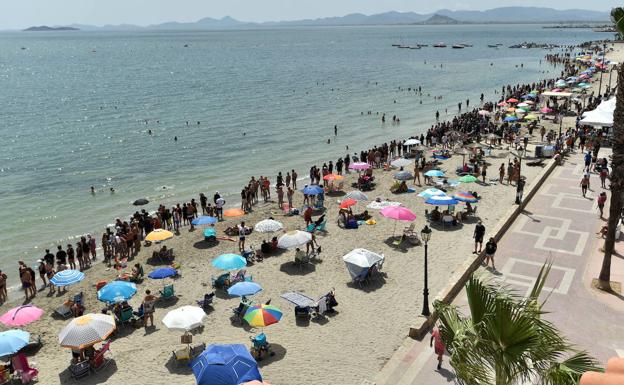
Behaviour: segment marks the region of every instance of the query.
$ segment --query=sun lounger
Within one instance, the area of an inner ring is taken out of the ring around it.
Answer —
[[[30,366],[26,357],[23,353],[18,353],[12,357],[11,360],[16,377],[20,380],[22,384],[27,384],[32,381],[36,381],[38,378],[38,370]]]
[[[172,351],[173,358],[178,366],[181,364],[187,364],[192,358],[191,354],[191,350],[189,346],[188,346],[176,351]]]
[[[392,245],[396,247],[400,247],[405,239],[405,236],[401,236],[400,238],[394,241],[393,241]]]
[[[62,317],[63,318],[67,318],[71,316],[72,312],[70,306],[66,306],[64,303],[63,305],[56,309],[55,308],[55,313]],[[74,296],[70,302],[76,303],[82,306],[83,302],[83,292],[80,292]]]
[[[134,316],[132,307],[126,307],[122,309],[119,317],[116,321],[116,323],[123,326],[124,324],[132,322]]]
[[[106,357],[106,352],[110,352],[110,348],[111,340],[105,342],[101,349],[97,352],[92,361],[92,368],[95,373],[105,368],[113,360],[109,357]],[[131,308],[128,309],[132,310]]]
[[[197,303],[204,311],[205,312],[207,312],[212,309],[212,305],[215,294],[216,293],[212,292],[204,295],[204,297],[202,300],[198,300]]]
[[[68,369],[72,378],[74,379],[78,379],[86,376],[90,374],[90,365],[88,361],[83,361],[75,364],[71,364]]]

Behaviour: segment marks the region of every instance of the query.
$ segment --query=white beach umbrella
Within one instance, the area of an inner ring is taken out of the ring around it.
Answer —
[[[354,199],[358,201],[367,201],[368,199],[368,197],[362,192],[358,190],[355,190],[350,192],[345,195],[344,199]]]
[[[365,207],[372,209],[380,210],[388,206],[399,206],[403,205],[399,202],[387,201],[383,201],[377,202],[379,201],[374,201],[369,204]]]
[[[413,145],[417,145],[421,144],[420,140],[416,139],[408,139],[402,144],[405,145],[409,146]]]
[[[346,264],[348,270],[350,274],[353,278],[357,277],[362,271],[363,269],[367,269],[380,262],[384,260],[384,256],[365,249],[358,248],[353,250],[347,254],[343,256],[343,260]]]
[[[391,162],[391,166],[401,168],[399,167],[404,167],[409,165],[412,164],[412,161],[404,158],[399,158]]]
[[[169,329],[174,330],[189,331],[202,326],[206,315],[203,309],[199,307],[186,305],[171,311],[166,314],[162,321],[165,326]]]
[[[80,349],[87,347],[104,340],[113,333],[116,327],[115,320],[111,315],[90,313],[74,319],[67,325],[63,328],[59,334],[59,341],[61,346]]]
[[[266,219],[259,222],[254,226],[254,230],[258,232],[264,233],[273,232],[279,231],[283,229],[283,225],[281,222],[271,219]]]
[[[309,242],[312,238],[312,234],[305,231],[293,230],[295,231],[290,231],[281,236],[278,240],[278,247],[284,249],[291,249],[300,246],[304,245]]]

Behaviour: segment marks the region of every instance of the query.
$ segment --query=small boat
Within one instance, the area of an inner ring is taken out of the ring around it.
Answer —
[[[407,49],[411,47],[408,46],[404,46],[400,45],[402,46],[398,46],[398,48],[403,49]]]
[[[426,44],[417,44],[421,47],[427,47],[430,45]]]
[[[465,48],[465,46],[461,44],[455,44],[457,45],[452,45],[452,48],[455,49],[461,49]]]
[[[473,45],[471,44],[463,43],[459,44],[465,47],[473,47]]]
[[[417,49],[421,49],[421,47],[419,46],[412,46],[414,47],[409,47],[409,49],[413,49],[413,50]]]
[[[444,48],[448,46],[444,43],[437,43],[432,46],[435,48]]]
[[[184,44],[184,48],[188,48],[189,47],[188,44]]]
[[[488,44],[488,47],[491,48],[497,48],[500,47],[496,44]]]
[[[402,45],[398,44],[393,44],[391,46],[395,47],[399,47]]]

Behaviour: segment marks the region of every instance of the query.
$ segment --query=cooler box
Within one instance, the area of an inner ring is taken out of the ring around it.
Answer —
[[[555,151],[555,147],[553,146],[544,146],[542,153],[543,153],[543,157],[550,157],[554,156]]]

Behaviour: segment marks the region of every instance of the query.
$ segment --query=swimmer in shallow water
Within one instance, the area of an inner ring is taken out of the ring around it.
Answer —
[[[94,186],[92,186],[90,187],[91,193],[91,194],[95,194],[95,190]]]
[[[176,135],[174,138],[174,141],[177,141],[178,139]]]
[[[111,186],[110,191],[111,193],[115,193],[115,189],[112,187]]]
[[[152,135],[152,131],[150,128],[148,131],[149,136],[150,135]]]

